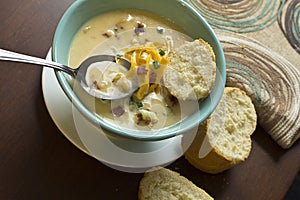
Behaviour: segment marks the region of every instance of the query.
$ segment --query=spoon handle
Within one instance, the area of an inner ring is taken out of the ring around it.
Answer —
[[[48,67],[60,70],[65,72],[69,74],[74,77],[76,74],[76,70],[73,69],[59,63],[53,62],[54,61],[49,61],[44,59],[31,56],[18,53],[2,49],[0,49],[0,60],[6,61],[10,61],[26,63],[39,65]]]

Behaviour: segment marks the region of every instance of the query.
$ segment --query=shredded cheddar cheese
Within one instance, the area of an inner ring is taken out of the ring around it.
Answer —
[[[141,100],[145,96],[151,92],[159,93],[160,89],[160,85],[159,84],[161,79],[163,75],[164,70],[169,62],[165,55],[161,53],[161,49],[158,50],[155,46],[136,46],[138,47],[133,47],[126,49],[124,49],[125,53],[125,58],[131,61],[131,67],[125,76],[129,79],[133,79],[137,75],[139,86],[140,86],[137,92],[137,98]]]

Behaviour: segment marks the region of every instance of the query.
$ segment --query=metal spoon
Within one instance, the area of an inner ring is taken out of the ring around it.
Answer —
[[[18,53],[2,49],[0,49],[0,60],[27,63],[39,65],[56,69],[67,73],[76,79],[80,83],[84,90],[88,92],[91,95],[97,98],[110,100],[114,100],[123,98],[130,95],[137,89],[136,86],[132,87],[130,91],[117,96],[106,94],[102,94],[93,92],[86,82],[86,74],[88,69],[91,64],[99,62],[108,61],[117,63],[123,66],[129,70],[131,63],[125,59],[121,58],[111,55],[100,55],[92,56],[83,61],[78,67],[74,69],[62,64],[56,62],[50,61],[44,59]]]

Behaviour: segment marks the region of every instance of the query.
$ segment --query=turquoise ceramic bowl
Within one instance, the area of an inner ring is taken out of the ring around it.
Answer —
[[[68,97],[85,118],[92,123],[100,128],[105,129],[110,134],[140,140],[160,140],[179,135],[195,127],[209,116],[215,108],[220,100],[224,90],[226,77],[226,68],[224,54],[218,39],[212,29],[209,25],[196,10],[183,0],[153,0],[149,1],[135,0],[126,0],[126,4],[123,0],[76,0],[65,13],[58,25],[53,42],[52,55],[54,61],[64,64],[68,64],[68,59],[69,49],[75,34],[84,23],[93,17],[99,14],[119,9],[130,8],[144,10],[166,18],[177,24],[186,34],[195,39],[202,38],[208,42],[212,46],[216,56],[217,70],[216,82],[210,95],[203,101],[199,102],[199,111],[185,119],[180,123],[170,127],[159,130],[157,134],[150,135],[142,132],[136,133],[129,131],[123,130],[122,127],[114,126],[101,119],[86,107],[80,100],[73,91],[72,84],[68,76],[59,70],[55,72],[58,80],[63,90]]]

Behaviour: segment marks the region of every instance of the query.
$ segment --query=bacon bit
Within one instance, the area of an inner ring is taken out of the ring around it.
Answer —
[[[135,27],[134,31],[136,35],[140,35],[140,34],[145,32],[145,29],[146,25],[140,22],[137,22],[137,27]]]
[[[138,124],[143,120],[143,115],[140,113],[138,113],[134,116],[136,116],[137,125]]]
[[[94,81],[91,86],[93,89],[99,89],[97,81]]]
[[[143,66],[139,66],[137,69],[137,74],[139,75],[143,75],[147,74],[148,70]]]
[[[125,112],[125,110],[120,106],[118,106],[112,109],[112,113],[114,117],[118,117],[122,116]]]
[[[157,73],[156,72],[152,72],[150,76],[150,78],[149,82],[151,83],[155,83],[157,77]]]
[[[116,28],[119,29],[123,30],[125,28],[120,24],[116,24]]]
[[[136,124],[140,125],[145,126],[149,125],[151,122],[151,120],[146,120],[143,118],[143,114],[141,113],[137,113],[135,116],[136,120]]]
[[[146,25],[140,22],[137,23],[137,28],[145,28]]]
[[[140,34],[145,32],[145,29],[143,28],[135,28],[134,31],[137,36],[140,35]]]
[[[110,38],[112,36],[107,33],[104,33],[101,35],[107,38]]]

